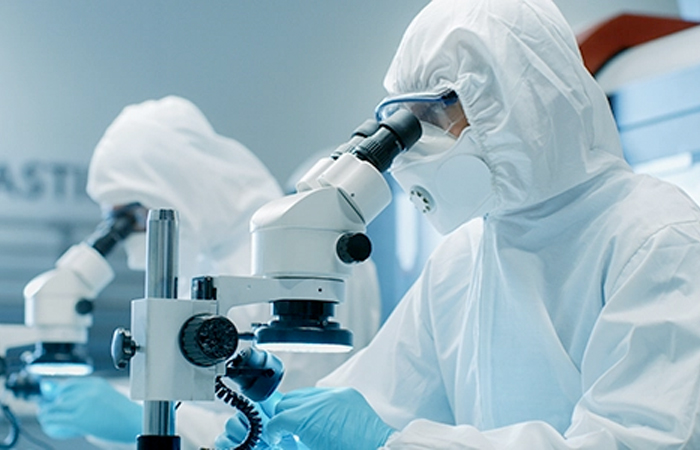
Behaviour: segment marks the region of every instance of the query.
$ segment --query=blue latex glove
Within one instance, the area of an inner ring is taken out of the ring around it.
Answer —
[[[288,432],[297,436],[310,448],[316,450],[349,449],[354,450],[373,450],[383,446],[394,430],[382,421],[359,392],[350,388],[331,389],[319,388],[306,388],[287,393],[275,407],[275,414],[268,423],[266,432],[272,441]]]
[[[63,382],[43,381],[41,385],[42,395],[39,406],[38,420],[44,432],[50,437],[61,439],[90,435],[103,440],[121,442],[135,442],[137,435],[141,433],[143,412],[142,407],[115,390],[108,382],[101,378],[87,377],[83,378],[73,378]]]
[[[258,403],[254,403],[256,409],[260,416],[263,427],[263,431],[258,442],[255,447],[255,450],[304,450],[308,448],[290,434],[286,434],[272,442],[268,438],[265,432],[265,428],[273,413],[275,406],[282,397],[281,393],[275,391],[269,398],[262,402]],[[215,444],[216,450],[229,450],[234,449],[244,441],[248,433],[249,428],[248,422],[243,413],[239,411],[227,420],[224,433],[217,437]]]

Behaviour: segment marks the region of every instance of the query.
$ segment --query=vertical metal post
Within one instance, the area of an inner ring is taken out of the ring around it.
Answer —
[[[145,284],[146,298],[177,298],[178,250],[178,219],[176,211],[169,209],[155,209],[149,211],[147,226],[147,260]]]
[[[177,298],[178,252],[178,219],[176,211],[169,209],[155,209],[149,211],[147,226],[147,262],[145,276],[145,290],[147,298]],[[168,401],[144,401],[143,435],[149,436],[175,436],[175,413],[174,402]],[[154,352],[158,349],[149,349]]]

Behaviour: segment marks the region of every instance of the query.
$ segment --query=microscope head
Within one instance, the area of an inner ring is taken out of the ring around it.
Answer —
[[[337,288],[322,286],[322,282],[344,282],[351,274],[352,266],[366,260],[371,255],[371,242],[365,233],[366,227],[391,201],[391,192],[382,173],[388,169],[396,156],[417,142],[422,132],[419,121],[409,111],[401,110],[378,124],[373,133],[358,140],[358,132],[353,135],[351,147],[341,145],[342,151],[333,153],[333,162],[313,180],[306,179],[305,185],[312,188],[269,203],[256,212],[251,222],[253,258],[253,274],[276,279],[291,286],[299,279],[318,284],[308,297],[301,295],[271,298],[273,320],[255,327],[256,346],[269,351],[346,352],[352,349],[352,333],[331,320],[337,304],[342,302],[344,297],[344,285]],[[369,128],[364,123],[360,129]]]

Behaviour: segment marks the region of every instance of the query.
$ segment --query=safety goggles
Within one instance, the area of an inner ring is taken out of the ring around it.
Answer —
[[[430,124],[457,137],[465,127],[469,125],[456,92],[450,89],[437,93],[414,93],[388,97],[381,101],[375,110],[376,120],[381,121],[392,115],[400,108],[406,109],[415,115],[419,121]]]

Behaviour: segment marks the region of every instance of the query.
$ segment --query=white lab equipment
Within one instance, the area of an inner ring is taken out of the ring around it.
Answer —
[[[161,293],[133,302],[131,332],[116,330],[112,356],[122,365],[130,360],[131,398],[145,401],[144,434],[139,437],[139,448],[155,445],[179,446],[173,427],[173,401],[213,400],[217,378],[229,370],[223,364],[237,349],[236,338],[253,338],[258,348],[316,351],[348,351],[352,346],[352,334],[331,321],[335,305],[344,301],[344,285],[353,264],[369,257],[370,244],[364,233],[365,227],[391,200],[390,191],[382,175],[396,155],[413,144],[420,136],[420,124],[408,112],[395,115],[381,123],[377,131],[340,155],[310,183],[307,190],[271,202],[259,209],[251,220],[253,275],[248,277],[233,276],[199,277],[193,279],[192,300],[174,299]],[[255,324],[253,333],[239,333],[236,328],[252,324],[233,324],[225,318],[230,309],[241,305],[272,302],[275,318],[269,324]],[[153,256],[153,248],[175,247],[157,233],[148,232],[149,269],[159,260],[173,261],[175,252],[170,251],[167,258]],[[159,214],[166,223],[169,210],[159,210],[149,215]],[[149,218],[149,227],[160,222]],[[161,261],[156,267],[167,267]]]
[[[91,362],[83,347],[87,342],[89,328],[92,324],[93,300],[114,277],[113,270],[105,258],[117,243],[121,241],[140,225],[140,208],[136,205],[126,205],[109,213],[92,234],[84,241],[69,248],[57,261],[54,268],[32,279],[24,288],[25,306],[25,325],[0,325],[1,343],[3,349],[34,343],[36,348],[32,354],[24,355],[25,368],[32,375],[86,375],[92,372]]]
[[[110,266],[99,252],[82,242],[72,247],[57,261],[55,269],[40,275],[32,280],[25,288],[25,324],[38,330],[40,335],[35,353],[27,362],[29,371],[43,375],[62,374],[85,375],[92,372],[92,367],[88,360],[77,352],[79,346],[87,343],[88,330],[92,323],[91,306],[90,301],[112,280],[114,275]],[[65,373],[61,360],[74,361]]]
[[[115,246],[140,225],[142,208],[137,205],[127,205],[110,212],[86,240],[69,248],[56,262],[55,268],[32,279],[25,287],[25,325],[0,324],[0,376],[6,377],[5,386],[15,397],[26,400],[33,400],[41,396],[39,376],[82,376],[90,374],[93,369],[91,361],[84,348],[88,338],[88,331],[92,323],[93,300],[114,277],[113,270],[105,258]],[[24,345],[35,344],[35,352],[22,354],[22,368],[17,372],[9,373],[6,363],[6,350]],[[14,448],[20,431],[19,422],[13,418],[9,406],[2,405],[4,413],[10,422],[11,432],[5,440],[6,448]]]
[[[264,204],[282,196],[282,191],[269,171],[253,153],[235,140],[218,134],[198,107],[184,98],[169,96],[164,98],[127,106],[108,128],[94,151],[88,175],[88,194],[98,203],[109,207],[137,201],[149,208],[172,208],[179,212],[180,224],[178,297],[187,298],[190,294],[189,279],[195,276],[209,274],[250,275],[251,260],[249,222],[254,212]],[[376,271],[372,260],[353,265],[353,274],[346,284],[348,298],[362,299],[339,307],[335,317],[352,327],[358,349],[367,344],[379,328],[381,306]],[[286,370],[281,389],[286,390],[312,385],[347,359],[347,354],[325,355],[281,355]],[[262,322],[269,318],[269,307],[265,303],[238,308],[231,318],[238,323]],[[128,259],[143,267],[146,247],[138,244],[139,234],[135,233],[125,241]],[[376,131],[376,122],[368,121],[367,130],[357,132],[366,135]]]
[[[372,257],[363,263],[355,265],[353,278],[348,282],[346,297],[347,310],[340,309],[335,313],[338,320],[352,328],[355,341],[355,351],[364,347],[370,340],[418,275],[427,257],[436,246],[436,242],[440,237],[437,233],[412,205],[408,198],[390,176],[384,176],[392,191],[392,202],[367,226],[367,234],[372,242]],[[344,148],[351,147],[377,130],[378,122],[370,119],[357,129],[354,138],[337,148],[328,148],[314,153],[295,169],[284,185],[286,194],[306,190],[311,184],[318,184],[316,179],[333,160],[332,154],[341,154]],[[329,360],[328,354],[314,357],[314,361],[301,361],[296,357],[284,359],[285,367],[295,370],[296,364],[306,363],[300,370],[309,375],[309,367],[320,368],[319,360]],[[311,386],[316,383],[298,383],[288,370],[282,385],[282,391]],[[338,354],[333,357],[339,361],[336,368],[350,356]],[[316,381],[332,371],[321,374],[321,370],[316,370]],[[363,299],[361,308],[354,298]],[[351,280],[363,280],[360,284]]]
[[[177,209],[180,221],[178,295],[186,299],[190,293],[189,281],[191,277],[206,274],[250,274],[250,217],[262,205],[282,195],[280,188],[265,166],[246,148],[234,140],[217,134],[199,109],[188,100],[171,96],[159,100],[150,100],[140,104],[127,106],[107,130],[95,149],[88,174],[88,194],[105,208],[136,201],[153,208],[160,206]],[[336,315],[340,322],[352,328],[358,348],[364,346],[378,329],[380,302],[374,264],[367,262],[353,265],[351,278],[346,283],[346,298],[359,300],[342,306]],[[182,405],[178,412],[178,433],[183,437],[183,444],[211,445],[232,411],[227,405],[206,403]],[[349,355],[287,354],[280,355],[286,371],[281,390],[311,385],[346,360]],[[236,308],[231,317],[237,325],[269,320],[269,308],[266,303]],[[132,233],[125,243],[128,259],[136,266],[145,267],[145,239],[138,242],[146,233]],[[364,134],[375,132],[377,125],[372,120],[373,128]],[[52,418],[55,424],[63,418]]]
[[[0,377],[6,377],[5,388],[13,392],[16,397],[23,398],[39,395],[40,390],[37,378],[24,371],[8,373],[6,361],[7,350],[15,347],[19,347],[38,342],[40,333],[36,328],[32,328],[19,324],[13,325],[4,323],[0,328]],[[3,448],[14,448],[18,442],[21,428],[20,424],[10,406],[0,400],[0,406],[4,418],[9,424],[7,434],[0,443]]]
[[[57,260],[55,268],[32,279],[24,288],[25,306],[25,324],[39,332],[39,338],[35,352],[26,359],[27,371],[37,375],[86,375],[92,372],[92,367],[86,355],[81,353],[81,346],[87,343],[88,330],[92,323],[93,300],[114,279],[114,272],[105,258],[117,244],[126,238],[137,228],[143,226],[143,207],[137,204],[129,204],[108,212],[93,234],[84,241],[71,247]]]

